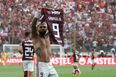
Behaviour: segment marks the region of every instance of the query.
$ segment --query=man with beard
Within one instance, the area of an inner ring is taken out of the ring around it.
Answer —
[[[48,32],[47,23],[44,21],[38,21],[38,14],[36,11],[34,18],[32,22],[32,39],[36,55],[37,55],[37,77],[58,77],[58,75],[55,69],[52,65],[51,63],[50,65],[50,58],[51,54],[50,49],[50,42]]]

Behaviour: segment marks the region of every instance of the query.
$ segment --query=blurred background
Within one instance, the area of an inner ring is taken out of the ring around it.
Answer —
[[[0,0],[0,52],[4,51],[3,50],[3,44],[20,44],[23,39],[24,39],[24,35],[25,31],[30,30],[31,24],[32,19],[34,11],[35,11],[39,8],[44,7],[53,8],[51,7],[60,8],[64,10],[64,20],[65,18],[64,25],[64,34],[63,32],[64,38],[64,43],[65,41],[64,48],[64,52],[65,54],[70,56],[73,47],[76,47],[77,50],[83,52],[90,52],[92,48],[96,48],[97,53],[98,52],[101,50],[102,50],[107,53],[112,53],[110,52],[112,48],[116,49],[116,0]],[[15,53],[16,52],[13,52],[13,56]]]

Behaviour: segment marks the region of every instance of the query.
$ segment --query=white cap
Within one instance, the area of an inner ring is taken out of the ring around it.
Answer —
[[[100,53],[103,53],[105,51],[101,50],[100,49]]]
[[[115,51],[115,48],[112,48],[111,51]]]

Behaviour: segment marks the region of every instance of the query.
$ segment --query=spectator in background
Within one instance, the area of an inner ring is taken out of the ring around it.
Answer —
[[[105,50],[100,50],[98,57],[105,57],[106,55],[107,54],[103,51]]]
[[[13,54],[13,58],[16,58],[17,57],[17,53],[15,51]]]
[[[112,55],[113,58],[114,56],[115,58],[116,54],[115,48],[111,48],[111,51],[110,51]]]
[[[6,61],[7,57],[6,51],[3,51],[2,54],[2,65],[6,65]]]
[[[93,40],[92,44],[92,48],[96,51],[98,42],[96,41],[98,40]]]

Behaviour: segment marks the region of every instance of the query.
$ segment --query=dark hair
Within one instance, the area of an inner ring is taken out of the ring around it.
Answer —
[[[25,33],[25,37],[28,37],[30,34],[30,32],[28,31],[26,32]]]

